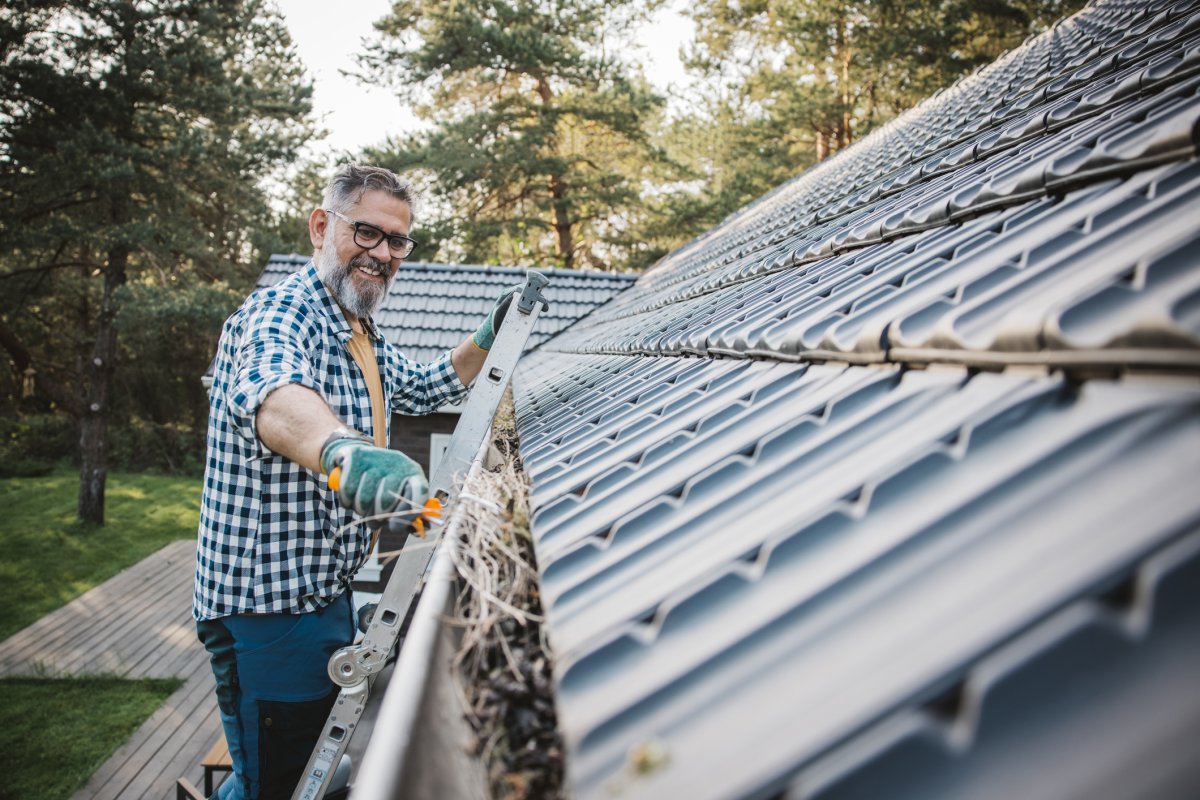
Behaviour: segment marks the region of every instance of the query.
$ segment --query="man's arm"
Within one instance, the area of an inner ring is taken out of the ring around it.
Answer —
[[[261,403],[256,419],[260,439],[272,451],[318,473],[332,473],[335,467],[341,470],[340,481],[336,485],[330,478],[330,488],[335,489],[340,503],[367,520],[368,527],[375,529],[385,525],[398,534],[407,532],[428,494],[428,485],[421,467],[401,452],[378,447],[352,436],[329,438],[335,431],[349,427],[334,415],[322,397],[312,390],[298,384],[288,384],[273,390]]]
[[[460,381],[465,385],[469,385],[478,375],[489,353],[477,346],[470,336],[451,351],[451,363]]]
[[[509,307],[513,296],[524,288],[524,284],[516,284],[503,290],[497,300],[493,308],[475,333],[466,339],[451,352],[451,363],[459,379],[464,385],[468,385],[476,378],[484,363]]]
[[[256,422],[259,438],[269,449],[315,472],[320,472],[320,459],[322,446],[334,430],[347,426],[335,416],[323,398],[313,390],[298,384],[287,384],[270,392],[262,402],[257,413]]]

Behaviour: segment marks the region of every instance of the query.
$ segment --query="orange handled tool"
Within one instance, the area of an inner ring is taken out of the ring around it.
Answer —
[[[432,525],[435,520],[440,520],[442,516],[443,506],[441,501],[436,497],[430,497],[424,505],[424,510],[411,522],[416,536],[424,538],[426,523]],[[338,465],[332,469],[328,476],[328,484],[331,490],[338,491],[340,485],[341,469]]]
[[[412,523],[415,535],[419,537],[424,537],[426,523],[432,525],[437,521],[441,521],[443,507],[442,502],[436,497],[430,497],[424,505],[424,511],[414,519]]]

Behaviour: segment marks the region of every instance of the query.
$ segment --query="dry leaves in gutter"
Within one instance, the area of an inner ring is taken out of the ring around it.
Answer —
[[[557,726],[550,661],[542,634],[542,620],[537,578],[528,526],[527,483],[510,444],[505,441],[504,421],[498,417],[499,449],[508,451],[498,469],[483,472],[458,499],[459,513],[463,514],[464,539],[452,551],[461,582],[454,623],[462,628],[462,644],[455,661],[466,680],[464,704],[477,737],[476,748],[486,768],[492,797],[502,800],[562,797],[562,745]]]

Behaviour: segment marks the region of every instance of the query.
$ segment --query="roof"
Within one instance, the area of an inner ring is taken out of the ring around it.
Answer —
[[[380,332],[409,357],[421,362],[432,360],[460,343],[478,327],[504,289],[525,280],[526,269],[509,267],[435,264],[420,262],[402,263],[385,303],[374,317]],[[562,269],[538,269],[551,280],[544,293],[551,307],[541,314],[530,340],[530,347],[536,347],[631,284],[635,278],[634,274]],[[255,288],[272,285],[308,263],[309,256],[277,254],[270,256]]]
[[[575,798],[1186,796],[1200,779],[1200,540],[1200,358],[1200,12],[1194,2],[1098,2],[740,211],[659,262],[632,287],[524,359],[513,379],[521,457],[532,482],[532,523],[572,794]]]

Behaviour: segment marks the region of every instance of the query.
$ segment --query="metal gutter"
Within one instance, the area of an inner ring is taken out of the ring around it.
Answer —
[[[383,696],[377,720],[352,787],[353,800],[383,800],[398,797],[485,797],[483,777],[477,759],[468,755],[465,747],[470,731],[459,707],[453,682],[457,680],[450,667],[459,637],[458,632],[443,624],[445,617],[452,614],[455,595],[455,570],[448,544],[457,540],[464,517],[455,503],[429,569],[426,584]],[[470,485],[480,470],[492,438],[490,431],[473,460],[463,487]]]

